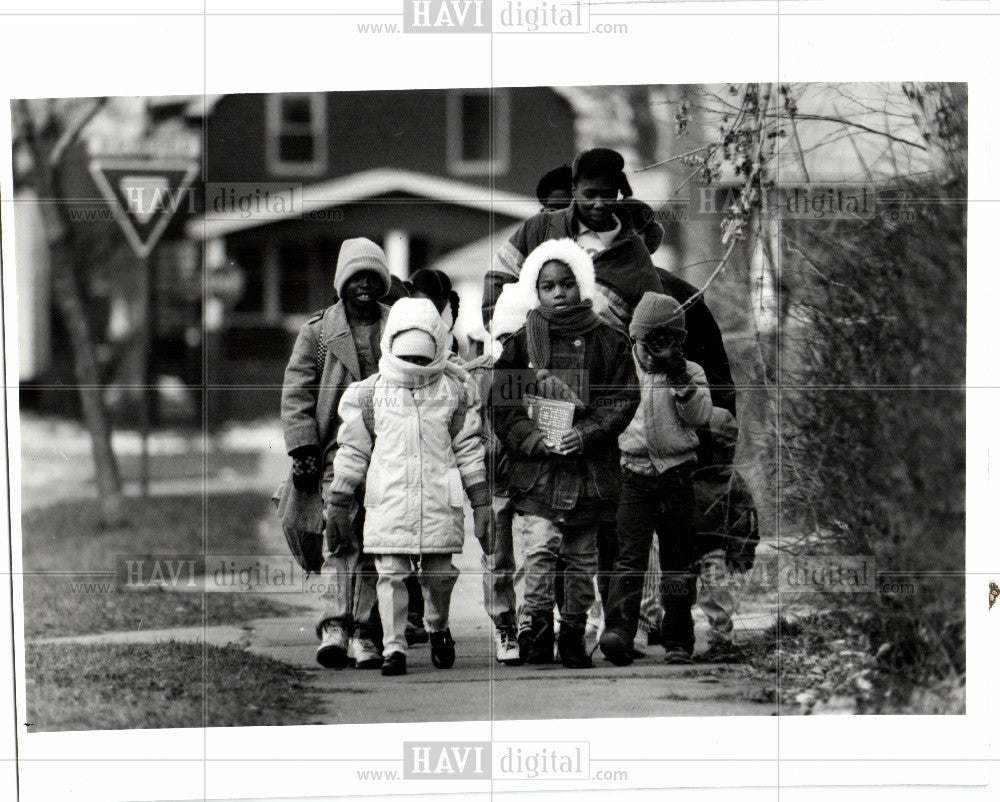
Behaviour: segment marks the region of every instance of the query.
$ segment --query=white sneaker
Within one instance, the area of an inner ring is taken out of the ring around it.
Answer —
[[[649,649],[648,634],[645,630],[639,628],[636,633],[632,648],[632,658],[638,658],[645,657]]]
[[[381,668],[383,661],[383,657],[376,648],[374,642],[370,639],[356,636],[351,638],[348,647],[347,655],[349,660],[354,660],[356,668],[363,669],[368,669]]]
[[[331,622],[323,624],[321,642],[316,654],[316,661],[325,668],[344,668],[348,662],[348,643],[347,634],[341,626]]]
[[[496,659],[501,664],[514,666],[523,664],[523,660],[521,656],[516,634],[513,630],[501,629],[494,630],[495,651]]]

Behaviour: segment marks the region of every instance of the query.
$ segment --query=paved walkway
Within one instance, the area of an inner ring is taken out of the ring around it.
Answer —
[[[478,543],[469,534],[465,551],[454,560],[462,572],[453,596],[451,627],[457,643],[458,659],[452,670],[437,670],[431,665],[428,645],[412,648],[406,677],[383,678],[378,671],[324,670],[315,663],[315,616],[299,614],[233,625],[116,632],[32,642],[117,643],[148,643],[173,640],[225,645],[233,644],[307,670],[310,684],[322,695],[323,711],[317,718],[328,723],[380,723],[416,721],[710,715],[773,715],[774,706],[746,700],[746,681],[738,667],[721,665],[669,666],[662,662],[662,649],[654,646],[647,657],[626,668],[615,668],[596,653],[594,669],[572,671],[557,665],[541,667],[505,667],[496,663],[492,654],[492,627],[482,607]],[[64,432],[50,432],[47,449],[36,430],[29,439],[33,448],[43,447],[49,453],[24,453],[24,499],[28,507],[65,498],[90,494],[89,483],[81,478],[82,443]],[[241,473],[223,469],[217,475],[191,479],[181,477],[153,482],[153,493],[199,492],[205,490],[252,490],[269,493],[288,467],[277,428],[271,427],[229,435],[225,447],[238,450],[247,442],[260,450],[255,470]],[[745,606],[736,623],[743,636],[774,623],[774,610],[760,603]],[[284,555],[287,549],[275,518],[260,528],[268,550]],[[318,608],[318,603],[297,594],[268,593],[269,599]],[[159,450],[183,449],[183,445],[162,438],[156,445]],[[696,630],[702,642],[707,624],[698,612]],[[65,459],[51,460],[53,442],[65,451]],[[44,429],[47,424],[37,421],[28,425]],[[45,460],[45,465],[31,462],[33,457]]]

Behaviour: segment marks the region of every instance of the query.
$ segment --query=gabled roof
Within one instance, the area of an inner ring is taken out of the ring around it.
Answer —
[[[210,239],[282,221],[300,218],[304,213],[365,200],[394,192],[400,192],[445,203],[526,220],[537,211],[536,199],[457,180],[401,169],[374,169],[302,187],[299,199],[293,199],[290,193],[271,193],[272,201],[283,196],[283,202],[269,204],[280,209],[256,211],[246,217],[241,217],[239,212],[211,211],[193,219],[186,226],[187,235],[194,239]]]

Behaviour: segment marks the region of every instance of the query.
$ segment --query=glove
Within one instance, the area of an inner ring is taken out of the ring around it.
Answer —
[[[669,383],[675,385],[686,385],[690,380],[687,370],[687,363],[680,348],[674,348],[662,359],[658,360]]]
[[[334,492],[331,496],[327,506],[326,539],[328,550],[333,556],[339,556],[350,551],[355,542],[353,521],[350,514],[354,499],[351,494]]]
[[[492,555],[495,550],[495,530],[496,526],[495,517],[491,506],[473,506],[474,533],[485,555]]]
[[[293,460],[292,471],[292,479],[294,487],[298,490],[306,492],[318,490],[322,473],[321,460],[321,451],[318,446],[308,445],[294,449],[290,454]]]
[[[577,408],[584,408],[583,402],[565,381],[543,369],[538,371],[537,393],[540,397],[573,403]]]

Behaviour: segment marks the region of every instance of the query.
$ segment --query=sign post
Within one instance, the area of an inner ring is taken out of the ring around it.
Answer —
[[[89,171],[102,195],[113,210],[127,240],[140,261],[140,314],[142,322],[140,349],[142,386],[140,390],[139,423],[142,446],[140,464],[140,486],[143,497],[148,495],[150,478],[149,461],[149,439],[156,396],[155,375],[152,350],[155,344],[157,312],[155,266],[150,256],[198,172],[198,161],[188,158],[159,158],[152,152],[144,152],[138,151],[125,157],[94,157],[89,164]]]

